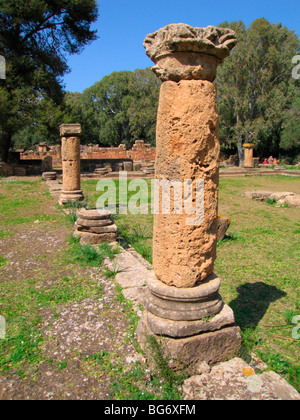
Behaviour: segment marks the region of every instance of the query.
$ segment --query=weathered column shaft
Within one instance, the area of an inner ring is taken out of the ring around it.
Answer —
[[[81,188],[80,171],[80,140],[81,128],[80,124],[64,124],[60,126],[61,142],[62,169],[63,171],[63,190],[59,202],[61,205],[65,204],[69,201],[79,201],[83,199],[83,196]]]
[[[179,287],[191,287],[213,273],[214,261],[216,257],[217,229],[219,156],[220,149],[219,140],[217,103],[215,86],[211,82],[202,80],[183,80],[179,82],[166,81],[162,84],[159,105],[157,121],[157,141],[156,178],[172,180],[176,179],[181,181],[183,188],[185,179],[193,181],[193,207],[201,205],[201,195],[196,202],[195,192],[196,186],[195,181],[204,180],[204,219],[201,223],[197,222],[193,225],[188,225],[188,221],[192,216],[185,213],[183,208],[183,215],[170,215],[159,214],[154,216],[154,231],[153,266],[158,279],[167,284]]]
[[[80,190],[80,141],[79,137],[62,137],[62,159],[63,181],[63,191],[75,191]]]
[[[219,164],[220,151],[216,87],[211,83],[215,80],[217,67],[229,54],[230,50],[236,43],[234,32],[228,29],[211,27],[205,28],[195,28],[182,24],[173,24],[147,36],[144,45],[149,56],[156,64],[153,70],[162,81],[157,121],[157,136],[156,179],[179,180],[182,184],[188,180],[193,181],[193,207],[204,206],[203,219],[190,226],[187,220],[190,216],[184,210],[182,215],[166,215],[161,213],[155,216],[154,223],[153,265],[157,278],[164,283],[182,288],[192,287],[198,282],[204,280],[213,273],[214,261],[216,257]],[[203,181],[204,203],[197,202],[196,189],[196,181]],[[184,190],[183,197],[187,195]]]
[[[253,168],[254,166],[253,154],[254,144],[250,143],[247,143],[243,145],[245,153],[244,166],[246,168]]]

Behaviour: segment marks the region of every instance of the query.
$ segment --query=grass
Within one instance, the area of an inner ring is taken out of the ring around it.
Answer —
[[[248,352],[253,352],[300,391],[300,340],[292,338],[293,320],[300,312],[299,275],[299,248],[300,232],[299,209],[281,208],[264,203],[249,200],[242,195],[248,190],[293,191],[300,194],[300,179],[278,175],[271,177],[226,178],[220,180],[219,214],[231,219],[231,225],[223,241],[218,243],[215,271],[222,279],[221,294],[226,303],[234,309],[236,320],[242,331],[244,349]],[[48,267],[26,279],[12,279],[0,282],[0,309],[7,322],[7,339],[0,341],[0,372],[14,372],[24,379],[44,361],[43,347],[45,339],[41,331],[41,310],[46,309],[52,312],[55,319],[65,304],[89,298],[99,299],[104,292],[97,282],[77,274],[78,268],[101,267],[105,257],[113,258],[117,252],[106,244],[95,249],[88,246],[81,247],[78,239],[72,236],[63,251],[53,257]],[[0,198],[0,241],[13,240],[15,232],[30,230],[34,221],[40,220],[39,229],[50,229],[55,221],[55,227],[70,232],[70,223],[62,212],[56,208],[40,180],[20,182],[2,178]],[[145,367],[138,363],[129,369],[121,358],[116,357],[111,353],[97,353],[81,360],[85,369],[98,374],[100,379],[104,371],[112,380],[112,396],[121,399],[175,399],[180,397],[177,390],[183,379],[170,376],[154,342],[153,352],[157,351],[159,373],[148,372],[145,380]],[[151,263],[152,239],[153,215],[118,215],[114,218],[121,236]],[[128,321],[125,339],[137,346],[134,335],[138,319],[130,301],[125,299],[120,287],[116,285],[116,296]],[[95,181],[83,181],[84,190],[88,192],[90,208],[95,206],[98,195]],[[0,256],[0,272],[6,269],[10,259]],[[117,262],[107,275],[112,280],[118,271]],[[60,370],[68,369],[65,361],[60,361]]]
[[[0,269],[6,265],[7,265],[8,261],[8,259],[2,256],[0,256]]]
[[[83,208],[87,207],[88,205],[88,195],[85,195],[84,200],[80,201],[76,201],[74,202],[70,201],[65,204],[64,207],[67,211],[66,217],[72,225],[75,223],[78,217],[78,212]]]
[[[40,327],[41,320],[40,315],[41,308],[49,308],[54,312],[58,310],[66,303],[79,302],[88,298],[96,298],[101,296],[101,291],[96,282],[88,281],[82,278],[72,277],[62,277],[57,280],[47,284],[43,278],[28,279],[21,282],[9,282],[1,285],[0,296],[1,315],[5,317],[7,325],[7,339],[0,341],[0,372],[11,370],[16,370],[23,378],[30,367],[38,365],[43,360],[43,344],[45,339],[42,334]]]
[[[0,239],[9,237],[13,235],[14,234],[8,231],[4,231],[0,230]]]
[[[0,216],[1,220],[0,229],[0,239],[13,235],[13,229],[18,227],[20,225],[24,225],[24,227],[37,221],[45,224],[55,222],[60,219],[61,222],[66,223],[63,219],[58,217],[59,213],[58,211],[54,213],[45,212],[45,203],[51,203],[51,198],[48,191],[40,178],[29,181],[23,181],[13,180],[9,179],[1,179],[0,208]]]
[[[119,252],[119,250],[106,242],[96,247],[89,244],[81,246],[79,237],[77,238],[72,235],[69,240],[69,244],[73,246],[67,251],[72,256],[72,262],[77,262],[83,266],[98,267],[102,267],[104,259],[107,258],[113,259]]]
[[[291,339],[294,326],[290,323],[292,314],[298,314],[300,297],[299,290],[299,248],[300,232],[299,209],[284,207],[276,207],[276,203],[270,203],[251,201],[242,195],[249,190],[292,191],[300,194],[300,178],[277,175],[272,177],[220,178],[219,214],[231,219],[231,225],[223,241],[218,243],[215,271],[222,280],[221,293],[223,298],[234,310],[237,323],[241,328],[243,337],[243,344],[247,351],[254,351],[274,370],[281,374],[300,391],[299,361],[300,351],[300,341]],[[152,259],[152,241],[153,215],[117,215],[115,220],[120,235],[151,263]],[[89,180],[85,187],[89,189],[91,204],[95,206],[97,198],[96,182]]]

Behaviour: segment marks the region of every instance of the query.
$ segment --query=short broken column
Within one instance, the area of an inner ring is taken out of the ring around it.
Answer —
[[[81,124],[63,124],[60,126],[61,144],[62,165],[63,177],[63,190],[59,200],[59,205],[64,205],[70,202],[82,201],[84,197],[81,189],[80,170],[80,146]]]
[[[255,144],[251,143],[244,143],[243,146],[245,155],[244,162],[244,167],[247,168],[254,168],[253,150],[255,146]]]
[[[146,37],[144,45],[149,56],[156,64],[153,70],[163,83],[161,87],[157,120],[157,152],[155,173],[157,180],[179,181],[182,186],[187,182],[192,184],[192,190],[188,195],[183,188],[183,201],[190,194],[193,205],[197,206],[197,184],[203,187],[199,195],[202,208],[199,219],[192,223],[187,223],[191,215],[184,211],[165,214],[161,211],[154,218],[153,263],[154,273],[150,274],[147,283],[146,308],[137,330],[138,339],[146,350],[146,337],[151,334],[161,343],[163,353],[175,369],[187,369],[189,373],[197,372],[197,364],[203,361],[213,364],[227,359],[235,355],[240,347],[241,341],[240,330],[236,327],[233,311],[223,302],[219,292],[220,280],[214,273],[214,263],[216,255],[218,224],[218,193],[220,148],[216,89],[213,83],[217,67],[229,54],[236,41],[235,33],[229,29],[213,27],[196,28],[183,24],[171,24]],[[171,207],[176,209],[175,192]]]
[[[112,219],[111,218],[111,211],[104,209],[92,210],[82,209],[77,215],[78,217],[75,224],[76,231],[73,236],[80,237],[80,245],[86,245],[90,244],[93,245],[100,244],[106,242],[115,242],[117,239],[117,228]]]

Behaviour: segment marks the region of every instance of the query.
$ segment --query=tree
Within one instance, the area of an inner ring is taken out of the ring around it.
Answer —
[[[12,143],[15,148],[19,148],[27,150],[32,148],[41,141],[54,145],[59,143],[60,139],[58,129],[59,126],[66,118],[64,107],[58,105],[50,98],[39,100],[30,116],[30,120],[28,124],[12,136]]]
[[[126,71],[114,72],[84,91],[80,99],[81,104],[79,108],[75,105],[72,112],[83,113],[86,124],[93,139],[97,139],[100,144],[106,146],[117,146],[122,143],[129,147],[131,147],[136,139],[143,139],[154,144],[155,140],[156,115],[158,104],[159,89],[160,83],[149,68],[142,70],[138,69],[134,72]]]
[[[300,92],[297,96],[291,105],[286,111],[284,116],[283,127],[280,144],[280,148],[285,151],[289,153],[289,155],[293,156],[292,163],[298,163],[300,158],[300,123],[299,125],[300,117]]]
[[[94,113],[93,109],[86,96],[78,92],[66,92],[64,99],[64,119],[65,123],[71,123],[75,121],[81,124],[82,127],[81,144],[97,143],[99,135],[99,125],[96,114]]]
[[[84,91],[82,96],[82,100],[89,108],[93,119],[97,121],[98,135],[98,141],[103,145],[117,145],[128,142],[130,139],[128,115],[126,111],[129,103],[129,95],[128,84],[130,71],[122,71],[120,72],[114,72],[109,75],[104,77],[103,79]]]
[[[127,111],[129,118],[130,133],[133,139],[134,140],[141,139],[145,139],[153,145],[155,145],[156,129],[156,120],[159,97],[159,94],[161,82],[159,80],[154,74],[150,68],[146,68],[145,70],[138,69],[134,72],[130,74],[129,81],[129,91],[131,98]]]
[[[91,28],[91,24],[97,19],[98,11],[96,0],[0,0],[0,55],[5,57],[7,65],[6,80],[0,80],[0,125],[2,133],[2,138],[0,150],[0,158],[7,159],[12,137],[22,127],[29,124],[41,101],[47,98],[58,104],[62,102],[63,96],[61,78],[68,70],[65,53],[75,54],[80,52],[85,45],[96,39],[96,33]]]
[[[232,151],[242,147],[243,142],[254,142],[259,155],[264,157],[270,154],[278,156],[281,151],[281,136],[285,115],[299,89],[299,83],[292,78],[292,57],[297,54],[299,47],[299,40],[296,34],[280,24],[272,24],[263,18],[255,20],[247,30],[243,22],[234,22],[230,24],[226,22],[220,26],[235,29],[239,42],[228,59],[219,67],[217,81],[219,105],[221,142],[223,150]]]

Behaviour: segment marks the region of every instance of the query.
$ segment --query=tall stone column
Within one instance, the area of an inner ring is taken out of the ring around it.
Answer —
[[[80,142],[81,128],[80,124],[63,124],[60,126],[61,144],[62,167],[63,173],[63,190],[59,200],[59,204],[62,205],[72,202],[81,201],[84,197],[81,189],[80,172]]]
[[[155,336],[161,342],[164,353],[173,360],[174,368],[184,369],[188,366],[191,373],[199,361],[214,363],[221,361],[235,354],[240,345],[240,330],[236,327],[232,310],[224,304],[219,294],[220,280],[213,272],[216,254],[218,219],[218,193],[220,148],[216,89],[213,83],[217,67],[230,53],[236,42],[235,34],[232,30],[210,26],[206,28],[196,28],[183,24],[171,24],[146,37],[144,45],[147,54],[155,63],[153,70],[163,83],[161,87],[157,120],[156,165],[156,179],[160,181],[167,180],[169,184],[175,181],[183,186],[181,199],[185,203],[189,197],[195,209],[199,208],[198,218],[191,222],[191,214],[184,208],[182,212],[176,210],[175,191],[171,200],[171,214],[164,214],[161,204],[159,214],[154,216],[153,260],[154,273],[148,277],[145,304],[146,309],[137,330],[137,335],[142,345],[146,348],[145,337],[150,334]],[[183,189],[186,182],[193,186],[191,190]]]
[[[243,146],[245,152],[244,167],[247,168],[254,168],[253,151],[255,144],[251,143],[244,143]]]

